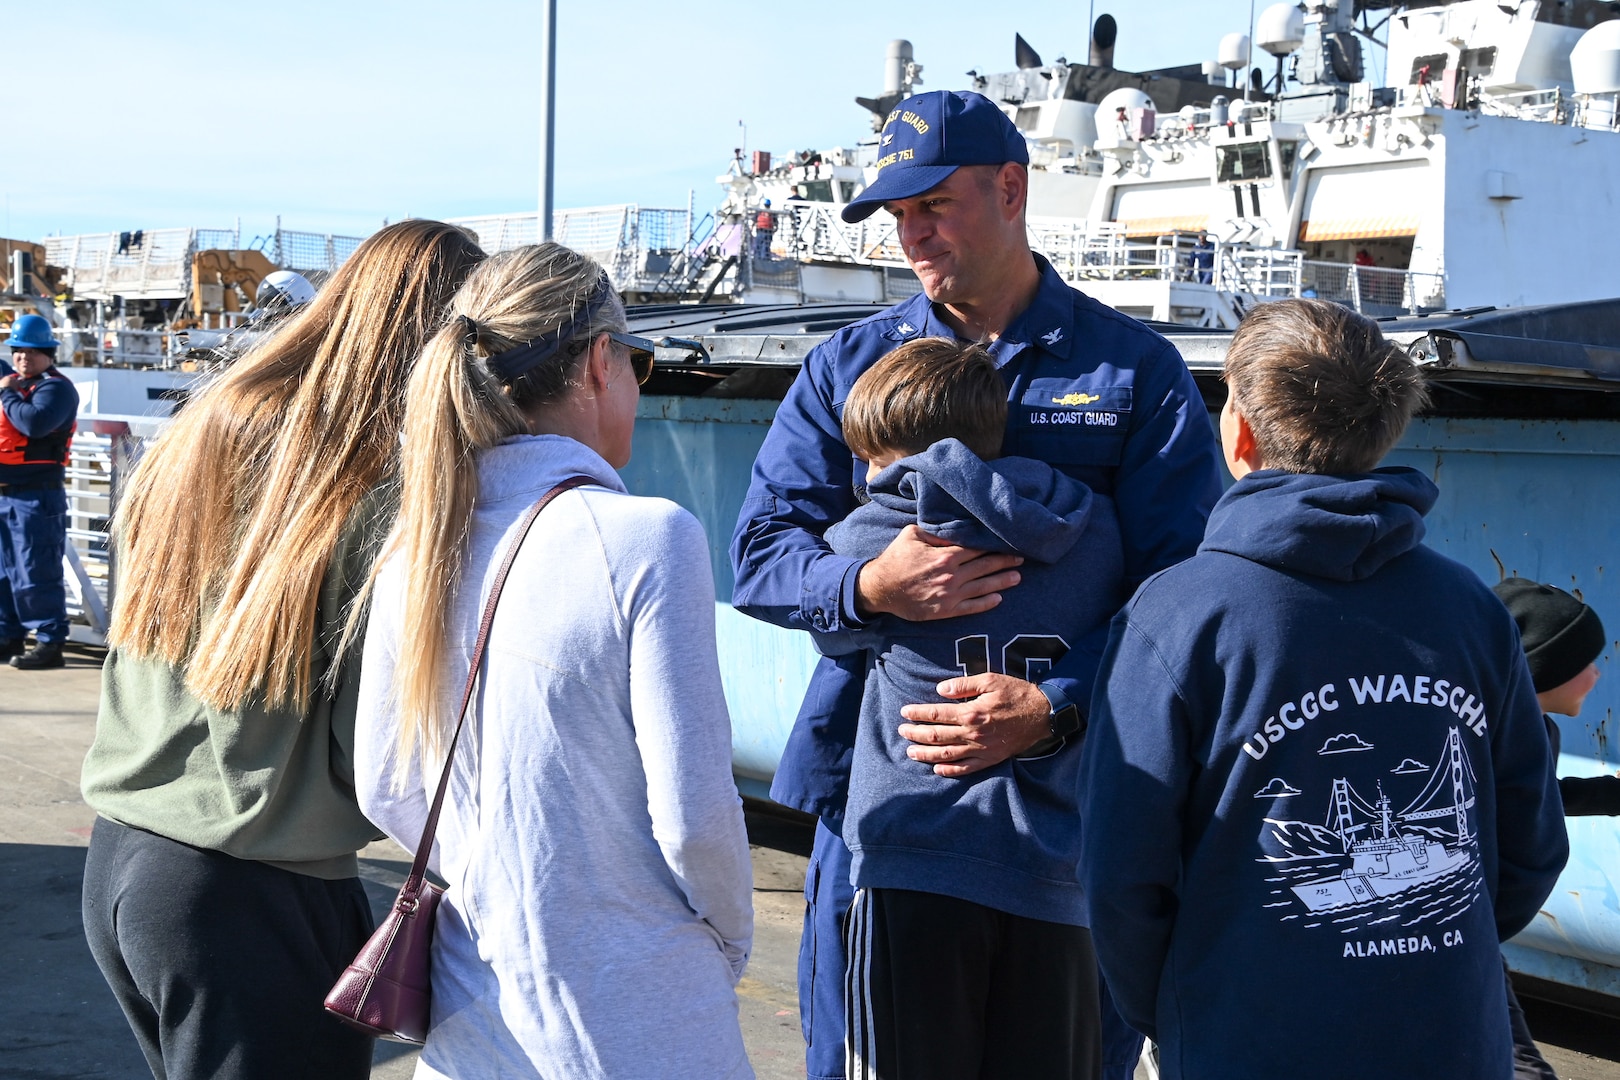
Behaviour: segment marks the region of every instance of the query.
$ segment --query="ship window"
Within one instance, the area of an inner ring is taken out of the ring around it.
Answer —
[[[1294,166],[1297,157],[1298,143],[1294,141],[1279,141],[1278,146],[1279,170],[1283,179],[1291,179]]]
[[[857,193],[857,186],[855,182],[851,181],[839,181],[839,189],[841,198],[840,202],[847,203],[854,199]]]
[[[1243,182],[1269,178],[1272,174],[1266,142],[1248,142],[1217,146],[1217,182]]]
[[[796,184],[796,193],[799,198],[807,201],[822,202],[833,202],[832,188],[830,180],[814,180]]]
[[[1446,69],[1448,62],[1448,55],[1444,53],[1416,57],[1413,61],[1409,84],[1417,85],[1427,67],[1425,81],[1429,83],[1437,83],[1441,75]]]
[[[1039,106],[1019,106],[1017,110],[1014,122],[1017,129],[1024,132],[1034,131],[1039,124],[1040,112]]]
[[[1487,76],[1493,73],[1497,50],[1494,46],[1482,48],[1465,50],[1461,56],[1461,66],[1471,74],[1478,76]]]

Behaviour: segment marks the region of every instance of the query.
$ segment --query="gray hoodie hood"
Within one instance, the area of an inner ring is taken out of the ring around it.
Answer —
[[[1043,463],[1026,458],[1006,457],[987,464],[958,440],[946,439],[881,471],[869,486],[870,501],[915,519],[923,530],[955,544],[987,551],[1015,553],[1039,562],[1053,563],[1071,549],[1088,525],[1096,498],[1088,487]]]

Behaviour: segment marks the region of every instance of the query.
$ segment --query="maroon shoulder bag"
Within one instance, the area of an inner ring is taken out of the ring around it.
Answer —
[[[438,787],[410,870],[388,915],[337,981],[325,999],[325,1009],[343,1021],[374,1036],[418,1044],[425,1042],[430,1018],[430,956],[436,909],[444,891],[424,877],[450,775],[453,757],[481,665],[499,597],[520,548],[536,517],[554,498],[564,492],[596,481],[581,475],[560,482],[527,510],[499,568],[484,608],[461,702],[456,727],[448,748]]]

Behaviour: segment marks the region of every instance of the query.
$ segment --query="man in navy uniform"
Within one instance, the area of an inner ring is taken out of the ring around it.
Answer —
[[[1010,409],[1003,454],[1039,458],[1116,501],[1124,540],[1125,596],[1150,575],[1193,554],[1220,489],[1218,454],[1204,402],[1175,348],[1155,332],[1074,290],[1027,244],[1028,144],[990,100],[970,92],[932,92],[901,101],[883,127],[877,178],[842,214],[853,223],[883,208],[893,215],[906,258],[922,283],[922,294],[841,330],[811,352],[780,407],[759,454],[733,540],[734,606],[752,616],[786,627],[834,631],[887,613],[913,622],[981,612],[1004,601],[1017,604],[1018,558],[958,548],[909,526],[878,558],[863,562],[833,554],[822,535],[860,503],[865,473],[842,440],[840,417],[850,386],[870,365],[904,341],[932,335],[986,343],[1007,382]],[[806,884],[807,910],[800,960],[800,1005],[811,1080],[844,1076],[842,919],[851,902],[850,853],[838,836],[863,685],[863,657],[820,660],[775,775],[772,797],[820,818]],[[932,765],[942,784],[1079,733],[1107,633],[1106,619],[1035,682],[992,671],[949,680],[939,687],[944,702],[906,706],[901,727],[915,760]]]
[[[18,317],[4,345],[11,348],[11,363],[0,361],[0,657],[21,670],[63,667],[62,649],[68,629],[63,572],[67,514],[64,478],[79,400],[74,384],[54,367],[57,343],[45,318],[32,314]],[[25,650],[25,633],[33,633],[34,647]]]

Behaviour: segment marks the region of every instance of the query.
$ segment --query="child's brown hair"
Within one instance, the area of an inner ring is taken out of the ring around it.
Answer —
[[[1375,321],[1337,304],[1301,298],[1262,304],[1251,310],[1232,337],[1224,371],[1236,411],[1249,422],[1265,466],[1296,473],[1355,474],[1373,470],[1399,440],[1412,416],[1429,402],[1421,373],[1400,347],[1387,341]]]
[[[984,347],[936,337],[910,340],[886,355],[856,380],[845,404],[842,425],[846,443],[857,457],[869,462],[885,453],[917,454],[944,438],[956,438],[984,460],[1000,456],[1007,415],[1007,389],[992,356]]]

